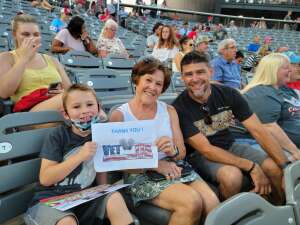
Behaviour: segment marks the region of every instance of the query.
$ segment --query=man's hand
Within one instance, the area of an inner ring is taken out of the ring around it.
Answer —
[[[271,191],[271,186],[269,181],[268,179],[262,170],[259,165],[255,164],[255,165],[254,169],[250,172],[250,175],[255,186],[253,190],[250,191],[261,195],[265,195],[269,194],[272,190]]]
[[[77,153],[82,161],[87,161],[91,159],[95,154],[97,149],[97,143],[95,142],[87,142],[79,149],[81,150]]]

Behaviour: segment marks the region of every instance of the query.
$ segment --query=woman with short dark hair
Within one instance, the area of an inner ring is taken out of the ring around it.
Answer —
[[[51,49],[53,53],[65,53],[73,49],[79,51],[87,51],[93,54],[97,52],[96,48],[93,42],[85,28],[84,21],[81,17],[77,16],[74,16],[70,21],[66,29],[61,30],[55,37],[52,43],[52,49]]]

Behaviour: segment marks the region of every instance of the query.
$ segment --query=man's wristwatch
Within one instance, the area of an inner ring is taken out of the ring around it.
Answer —
[[[281,169],[283,169],[284,170],[288,165],[292,163],[292,161],[288,160],[288,161],[281,165],[280,164]]]

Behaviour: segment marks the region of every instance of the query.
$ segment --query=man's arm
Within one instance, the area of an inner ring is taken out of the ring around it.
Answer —
[[[251,116],[242,122],[242,123],[256,140],[269,155],[279,166],[284,165],[288,160],[285,155],[282,149],[278,143],[273,137],[264,127],[255,114]]]

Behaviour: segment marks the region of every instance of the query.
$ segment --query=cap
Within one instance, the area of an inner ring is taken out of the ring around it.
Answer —
[[[287,56],[288,56],[289,59],[292,64],[296,64],[300,63],[300,55],[296,55],[296,53],[291,51],[287,51],[282,54],[285,54]]]
[[[198,36],[195,42],[195,45],[197,45],[203,42],[209,42],[212,40],[208,38],[210,37],[202,35],[201,35],[199,36]]]

